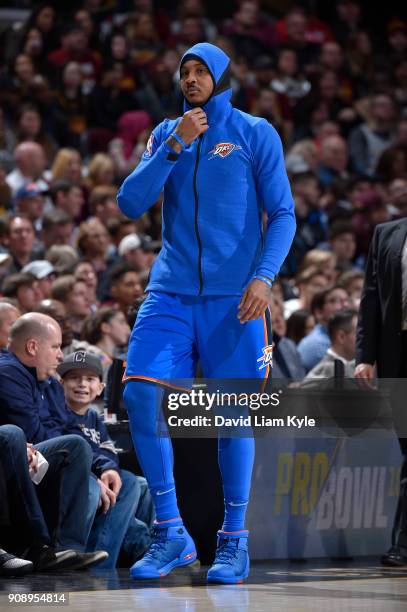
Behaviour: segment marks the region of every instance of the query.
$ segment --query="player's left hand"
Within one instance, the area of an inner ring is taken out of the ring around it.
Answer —
[[[119,474],[116,470],[110,469],[105,471],[101,474],[100,479],[105,485],[107,487],[114,492],[116,496],[118,495],[122,485],[122,482]]]
[[[264,282],[258,279],[254,279],[248,286],[244,292],[238,307],[238,318],[242,324],[248,321],[257,319],[262,316],[269,305],[271,300],[271,288]]]

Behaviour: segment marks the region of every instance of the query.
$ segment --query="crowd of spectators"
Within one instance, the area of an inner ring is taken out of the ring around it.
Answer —
[[[173,118],[182,114],[178,67],[183,51],[204,40],[222,47],[231,58],[232,104],[243,111],[264,117],[276,127],[282,139],[296,209],[297,231],[292,247],[273,289],[272,320],[274,331],[275,375],[298,378],[332,372],[332,359],[342,359],[347,375],[351,375],[355,349],[355,323],[363,285],[366,257],[375,225],[405,216],[407,209],[407,23],[394,14],[373,32],[366,27],[365,5],[355,0],[337,0],[332,3],[333,18],[325,22],[309,2],[290,3],[286,11],[273,10],[273,3],[259,0],[237,0],[227,18],[208,11],[204,0],[178,0],[168,9],[153,0],[84,0],[59,9],[55,3],[22,3],[21,17],[0,27],[0,348],[6,348],[9,328],[23,313],[38,312],[51,317],[61,325],[63,354],[82,349],[100,356],[105,381],[114,358],[125,358],[127,341],[161,240],[161,199],[137,221],[123,216],[116,205],[117,188],[141,158],[152,128],[166,117]]]

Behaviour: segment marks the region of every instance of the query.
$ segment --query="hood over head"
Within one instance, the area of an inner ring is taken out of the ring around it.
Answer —
[[[192,47],[183,55],[180,65],[180,70],[184,63],[194,59],[199,61],[206,65],[212,77],[214,84],[214,89],[209,99],[202,107],[207,114],[209,120],[218,118],[225,113],[230,107],[230,100],[232,93],[230,82],[230,59],[225,52],[215,45],[208,43],[198,43]],[[184,111],[190,110],[193,106],[184,98]]]

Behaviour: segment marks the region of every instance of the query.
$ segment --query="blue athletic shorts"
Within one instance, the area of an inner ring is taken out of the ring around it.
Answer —
[[[130,339],[124,380],[142,379],[173,387],[170,381],[195,378],[197,365],[199,361],[204,378],[233,378],[268,379],[271,374],[272,358],[272,345],[270,315],[268,309],[262,318],[242,324],[237,319],[240,296],[189,296],[155,291],[151,291],[141,306]]]

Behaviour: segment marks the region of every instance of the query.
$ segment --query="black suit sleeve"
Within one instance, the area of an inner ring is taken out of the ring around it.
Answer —
[[[370,245],[367,260],[364,287],[362,293],[358,319],[356,346],[356,364],[363,363],[374,365],[377,359],[378,336],[380,329],[381,314],[377,281],[378,233],[378,228],[376,228]]]

